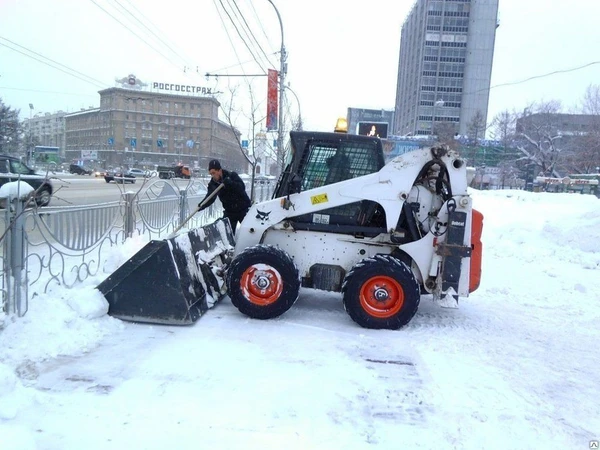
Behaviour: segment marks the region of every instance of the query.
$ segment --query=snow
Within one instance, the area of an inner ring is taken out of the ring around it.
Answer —
[[[0,448],[5,449],[369,449],[477,449],[588,448],[589,441],[600,437],[598,406],[600,346],[598,326],[600,315],[600,200],[592,196],[511,191],[473,191],[474,204],[484,215],[483,243],[484,247],[482,286],[456,309],[441,309],[425,296],[413,321],[399,331],[361,329],[344,313],[339,294],[302,290],[297,304],[279,319],[256,321],[241,315],[226,298],[188,328],[125,323],[106,315],[107,304],[94,288],[102,279],[87,279],[78,289],[54,291],[31,299],[25,318],[8,317],[0,334]],[[116,268],[144,244],[135,240],[120,248],[107,266]]]
[[[34,190],[31,185],[23,181],[15,181],[3,184],[0,188],[0,198],[4,198],[15,199],[19,198],[22,199],[26,199]]]

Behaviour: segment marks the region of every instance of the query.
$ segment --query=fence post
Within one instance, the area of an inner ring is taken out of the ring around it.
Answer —
[[[122,194],[124,198],[125,204],[124,229],[126,238],[131,238],[135,229],[135,225],[134,206],[135,193],[131,192],[126,192]]]
[[[9,288],[8,313],[16,313],[19,317],[23,317],[26,313],[28,309],[27,288],[27,277],[24,269],[25,257],[25,218],[23,213],[25,208],[25,204],[29,199],[22,200],[18,199],[14,201],[14,211],[11,220],[10,228],[8,232],[9,243],[9,259],[10,273],[9,278],[12,278],[12,289]],[[6,207],[10,208],[11,204]]]
[[[187,218],[188,214],[187,209],[188,211],[187,202],[187,190],[185,189],[180,188],[179,193],[180,194],[179,199],[179,220],[178,225],[181,226]]]

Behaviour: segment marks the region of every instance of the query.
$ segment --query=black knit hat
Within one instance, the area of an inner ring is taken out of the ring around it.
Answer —
[[[221,166],[220,162],[216,159],[214,159],[209,162],[208,169],[209,171],[214,169],[215,170],[221,170]]]

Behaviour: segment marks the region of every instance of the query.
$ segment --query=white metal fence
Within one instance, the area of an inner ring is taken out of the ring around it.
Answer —
[[[191,181],[185,188],[180,188],[167,180],[155,180],[138,193],[124,193],[119,201],[93,205],[37,208],[25,208],[22,202],[12,202],[13,206],[0,211],[0,291],[2,295],[2,312],[22,317],[27,312],[29,299],[38,293],[46,292],[53,284],[72,288],[89,277],[103,274],[106,260],[113,248],[134,236],[140,236],[149,241],[167,236],[175,230],[190,214],[205,196],[206,188],[204,182],[200,179]],[[196,228],[210,223],[222,215],[222,207],[218,200],[209,208],[194,215],[186,225],[187,228]],[[270,199],[274,188],[274,183],[255,186],[255,202]],[[6,199],[8,205],[11,199]]]

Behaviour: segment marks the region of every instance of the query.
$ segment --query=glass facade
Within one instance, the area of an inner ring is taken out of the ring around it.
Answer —
[[[476,17],[471,17],[471,0],[418,0],[402,27],[400,53],[399,77],[397,87],[395,120],[393,133],[400,135],[428,135],[433,133],[436,124],[443,122],[453,124],[458,132],[463,100],[464,80],[469,59],[468,47],[470,36],[469,31]]]

